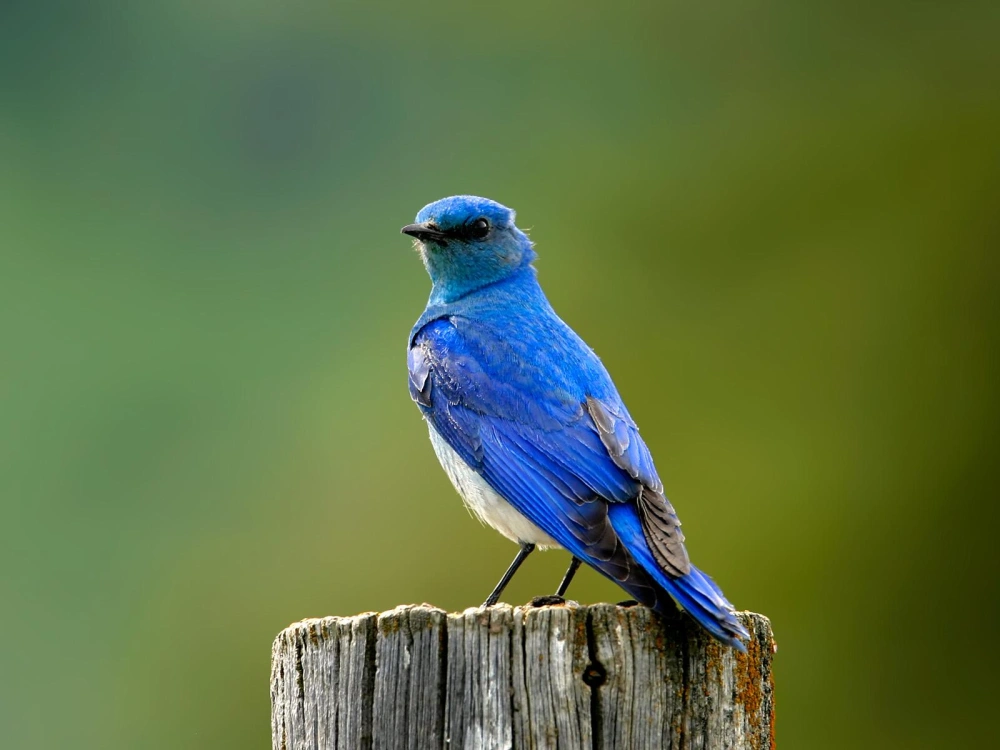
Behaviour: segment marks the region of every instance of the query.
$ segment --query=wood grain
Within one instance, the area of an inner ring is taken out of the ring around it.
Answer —
[[[274,750],[387,749],[593,748],[764,749],[774,747],[773,640],[769,621],[761,615],[741,612],[740,619],[752,635],[745,655],[716,643],[682,613],[663,618],[640,606],[626,608],[605,604],[582,607],[572,602],[558,606],[473,608],[453,615],[427,605],[399,607],[386,613],[304,620],[280,632],[272,649],[272,740]]]

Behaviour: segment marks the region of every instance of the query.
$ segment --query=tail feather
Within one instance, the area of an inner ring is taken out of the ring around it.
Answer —
[[[741,651],[747,651],[743,641],[749,638],[749,634],[736,617],[735,609],[725,597],[720,588],[703,572],[693,566],[688,574],[680,577],[672,577],[663,571],[656,562],[646,542],[637,513],[629,504],[615,504],[609,505],[609,519],[622,542],[637,562],[669,596],[717,639]],[[661,599],[659,607],[667,603]]]

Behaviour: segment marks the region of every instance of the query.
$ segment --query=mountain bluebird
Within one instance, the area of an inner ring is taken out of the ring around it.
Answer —
[[[515,212],[493,201],[474,196],[454,196],[426,205],[402,232],[412,237],[433,283],[428,303],[408,339],[409,392],[428,423],[431,442],[439,461],[468,507],[483,521],[520,546],[519,553],[485,603],[492,606],[521,563],[536,548],[562,547],[574,557],[556,595],[561,598],[581,561],[617,583],[640,602],[663,612],[678,604],[717,639],[742,650],[747,634],[721,590],[690,562],[676,512],[665,496],[649,451],[604,366],[588,345],[555,314],[537,281],[532,242],[514,223]]]

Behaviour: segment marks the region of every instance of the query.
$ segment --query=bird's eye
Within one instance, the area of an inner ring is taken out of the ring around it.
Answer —
[[[477,239],[482,239],[486,237],[490,229],[490,225],[488,220],[484,218],[478,218],[469,226],[469,232],[472,238]]]

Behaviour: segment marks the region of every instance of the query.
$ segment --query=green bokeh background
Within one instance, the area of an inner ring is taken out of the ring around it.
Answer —
[[[972,747],[992,736],[997,662],[997,253],[1000,248],[1000,12],[996,3],[721,2],[413,4],[212,0],[132,3],[11,0],[0,6],[0,707],[5,748],[269,748],[268,670],[271,638],[291,620],[427,601],[452,610],[481,602],[515,548],[470,518],[438,467],[405,385],[404,337],[425,303],[429,283],[400,228],[427,202],[460,191],[490,196],[515,208],[538,245],[540,277],[556,309],[602,356],[641,427],[684,523],[694,561],[713,574],[736,605],[770,615],[777,635],[778,739],[784,748]],[[555,586],[567,556],[554,552],[533,557],[504,598],[520,603]],[[572,591],[581,601],[619,600],[620,590],[584,572]]]

